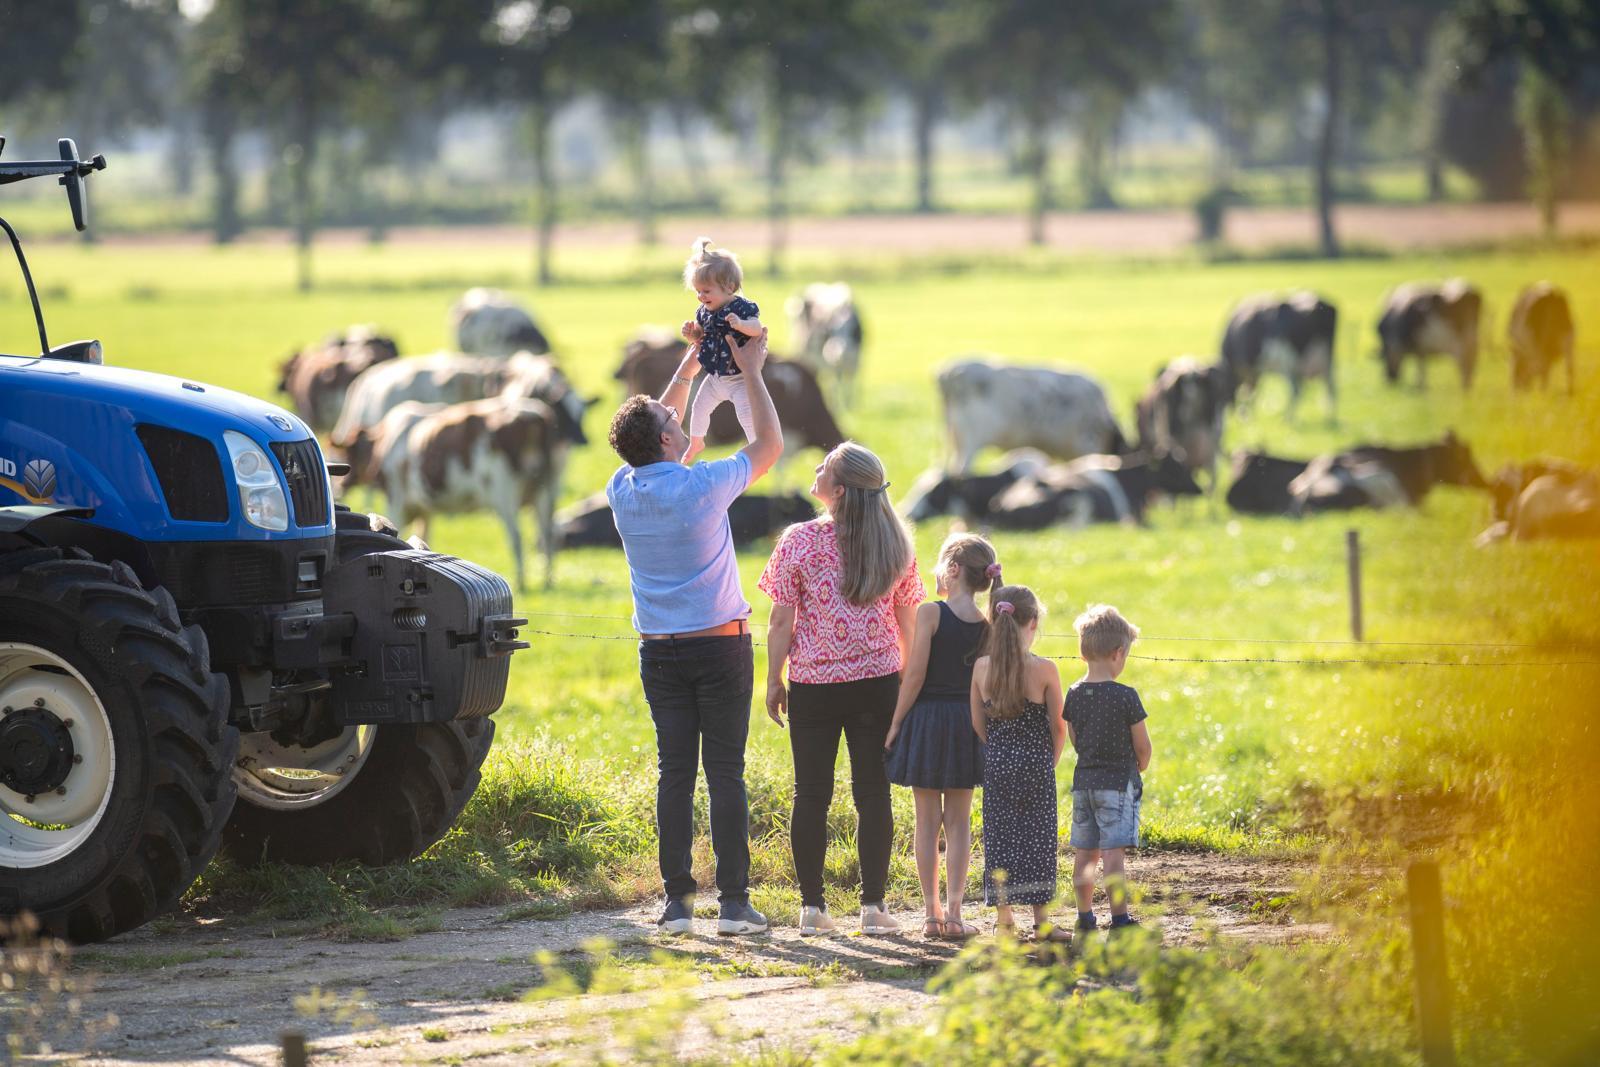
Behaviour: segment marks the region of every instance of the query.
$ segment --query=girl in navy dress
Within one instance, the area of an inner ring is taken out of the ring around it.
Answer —
[[[1068,941],[1071,935],[1065,928],[1053,928],[1047,921],[1048,906],[1056,896],[1058,843],[1057,799],[1055,769],[1067,741],[1061,680],[1055,663],[1030,653],[1043,609],[1032,591],[1023,586],[1003,586],[990,595],[990,629],[983,655],[974,664],[970,701],[973,728],[986,744],[982,816],[985,856],[984,885],[986,902],[997,907],[997,932],[1014,932],[1013,905],[1024,904],[1032,907],[1037,940]]]
[[[946,599],[922,603],[917,610],[913,642],[900,683],[898,700],[885,744],[888,780],[913,789],[916,821],[914,851],[925,908],[924,936],[962,939],[975,935],[978,929],[962,920],[962,906],[970,858],[972,790],[983,782],[984,748],[973,729],[969,707],[972,668],[988,626],[974,596],[1000,587],[1001,569],[992,546],[980,536],[955,533],[942,546],[935,572],[936,593]],[[946,899],[942,907],[939,894],[938,842],[941,826],[945,835]]]

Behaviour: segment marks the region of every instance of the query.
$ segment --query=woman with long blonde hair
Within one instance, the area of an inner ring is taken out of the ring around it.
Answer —
[[[862,886],[861,930],[868,934],[893,934],[899,927],[884,905],[893,829],[889,786],[882,754],[898,696],[899,678],[913,634],[916,607],[924,598],[910,534],[888,500],[889,482],[879,457],[857,443],[844,442],[819,464],[811,491],[828,513],[824,517],[790,527],[781,537],[757,584],[774,600],[769,622],[767,710],[781,728],[786,711],[796,775],[790,839],[802,898],[800,933],[821,934],[835,929],[824,900],[823,872],[827,841],[827,814],[834,790],[834,769],[841,733],[849,752]]]

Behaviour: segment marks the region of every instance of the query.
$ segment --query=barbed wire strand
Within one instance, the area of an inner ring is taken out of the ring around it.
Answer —
[[[1173,657],[1132,654],[1128,658],[1142,661],[1187,664],[1256,664],[1325,667],[1344,666],[1394,667],[1519,668],[1536,668],[1600,666],[1600,660],[1539,660],[1517,661],[1453,660],[1415,660],[1368,658],[1330,658],[1302,659],[1275,657]],[[610,635],[568,632],[522,627],[520,633],[559,638],[627,642],[638,642],[638,635]],[[1062,654],[1043,657],[1059,661],[1075,660],[1079,657]],[[765,641],[752,641],[755,646],[765,647]]]
[[[1368,647],[1468,648],[1473,649],[1547,649],[1553,647],[1549,644],[1509,642],[1405,641],[1337,639],[1246,638],[1238,637],[1185,637],[1141,634],[1138,640],[1181,643],[1293,645],[1312,646],[1326,645]],[[630,616],[537,611],[520,609],[526,616],[612,621],[633,624]],[[1076,634],[1041,632],[1038,636],[1042,638],[1075,639]],[[765,628],[768,624],[749,619],[749,626]]]

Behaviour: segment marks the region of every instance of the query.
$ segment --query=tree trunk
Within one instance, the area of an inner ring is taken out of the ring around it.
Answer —
[[[917,88],[912,95],[915,174],[915,210],[920,213],[932,213],[935,209],[932,190],[933,180],[934,133],[940,105],[938,89],[925,84]]]
[[[1565,100],[1559,87],[1532,63],[1524,60],[1516,92],[1516,109],[1528,165],[1528,187],[1539,212],[1543,237],[1548,238],[1556,236],[1558,217],[1558,191],[1568,145],[1566,133],[1569,117]]]
[[[653,197],[653,176],[650,164],[649,147],[649,106],[638,101],[628,101],[621,105],[621,140],[628,167],[634,178],[636,219],[640,244],[649,247],[656,245],[659,239]]]
[[[1025,112],[1023,166],[1031,180],[1032,190],[1028,215],[1028,238],[1031,245],[1044,246],[1046,239],[1046,215],[1050,207],[1050,192],[1048,180],[1048,124],[1043,103],[1036,96],[1029,99]]]
[[[1325,258],[1338,258],[1340,250],[1333,220],[1333,167],[1342,96],[1342,27],[1337,0],[1322,0],[1322,29],[1324,60],[1324,113],[1316,157],[1315,183],[1321,252]]]
[[[786,241],[787,217],[787,206],[785,198],[785,181],[788,152],[789,121],[787,96],[781,86],[775,85],[770,103],[768,160],[766,177],[769,227],[768,274],[775,278],[781,274]]]
[[[238,203],[239,181],[233,148],[237,124],[237,115],[231,103],[216,93],[205,104],[202,119],[202,131],[207,144],[213,180],[212,201],[212,227],[215,244],[228,244],[242,232]]]
[[[290,147],[290,164],[293,195],[294,226],[297,255],[298,289],[307,293],[313,288],[312,265],[312,246],[316,222],[313,183],[314,168],[316,159],[318,111],[314,93],[310,86],[302,86],[296,102],[294,140]]]
[[[1425,175],[1427,200],[1431,203],[1439,203],[1444,199],[1445,195],[1443,172],[1443,161],[1437,149],[1429,148],[1425,156]]]
[[[1098,91],[1091,94],[1081,122],[1077,166],[1080,187],[1088,207],[1092,209],[1107,209],[1117,207],[1109,186],[1108,159],[1121,115],[1122,101],[1113,91]]]
[[[530,108],[529,123],[537,199],[535,235],[535,283],[542,286],[550,285],[554,279],[552,264],[553,239],[558,217],[557,195],[550,141],[552,109],[547,100],[535,99]]]

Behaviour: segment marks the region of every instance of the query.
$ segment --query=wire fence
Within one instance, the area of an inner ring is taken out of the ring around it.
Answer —
[[[1318,667],[1346,667],[1540,668],[1600,666],[1600,658],[1562,659],[1541,659],[1423,658],[1232,656],[1178,656],[1130,654],[1129,659],[1172,664],[1271,665]],[[1524,643],[1393,641],[1358,642],[1347,640],[1140,636],[1141,641],[1208,643],[1216,645],[1245,644],[1305,646],[1342,646],[1490,650],[1511,651],[1552,648],[1546,645]],[[522,627],[521,633],[561,639],[636,642],[638,635]],[[526,616],[614,622],[631,626],[631,617],[580,613],[525,611]],[[1077,639],[1075,634],[1041,633],[1040,638]],[[1046,655],[1045,658],[1061,661],[1077,659],[1073,654]],[[764,628],[765,624],[750,622],[751,628]],[[756,640],[757,647],[766,643]]]

